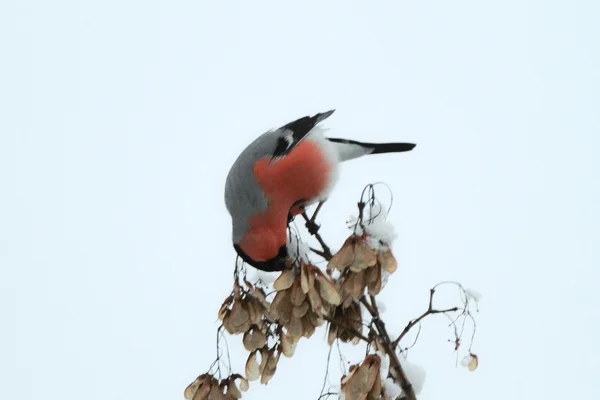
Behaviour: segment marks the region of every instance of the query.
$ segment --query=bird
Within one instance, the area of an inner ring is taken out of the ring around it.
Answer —
[[[335,113],[335,109],[296,119],[280,127],[261,134],[242,151],[232,165],[226,177],[224,198],[226,207],[231,217],[233,247],[243,261],[260,270],[268,272],[281,271],[288,268],[287,231],[289,221],[307,207],[328,198],[337,183],[340,163],[367,155],[410,151],[417,145],[412,143],[369,143],[346,139],[325,137],[321,122]]]

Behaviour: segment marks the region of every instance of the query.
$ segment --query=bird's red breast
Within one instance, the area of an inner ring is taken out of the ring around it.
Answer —
[[[300,200],[308,200],[316,197],[329,185],[329,176],[332,166],[317,143],[311,140],[305,140],[300,143],[289,153],[282,158],[273,160],[269,157],[259,159],[254,166],[254,176],[268,199],[269,208],[263,212],[250,216],[249,228],[239,244],[246,254],[253,259],[259,261],[267,260],[276,256],[280,247],[287,245],[286,231],[288,214],[293,204]],[[300,209],[295,209],[293,213],[298,213]]]

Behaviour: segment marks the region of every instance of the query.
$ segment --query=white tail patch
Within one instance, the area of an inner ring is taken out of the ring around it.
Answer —
[[[333,143],[326,139],[324,135],[327,129],[317,126],[311,130],[311,131],[306,139],[315,142],[323,152],[327,160],[331,166],[331,169],[329,173],[328,183],[325,189],[315,198],[308,201],[304,206],[308,206],[317,202],[327,199],[337,183],[339,176],[339,170],[340,156],[336,148]]]

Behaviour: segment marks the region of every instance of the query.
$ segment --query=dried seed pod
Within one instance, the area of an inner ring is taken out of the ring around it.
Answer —
[[[292,286],[295,277],[294,270],[292,269],[287,269],[289,270],[284,270],[281,274],[275,281],[273,284],[274,289],[278,291],[286,290],[287,289]]]
[[[316,326],[313,324],[311,319],[309,315],[306,315],[301,318],[302,328],[302,336],[306,337],[308,339],[313,335],[316,330]]]
[[[374,384],[376,379],[379,375],[381,360],[379,356],[375,354],[371,354],[366,356],[361,368],[367,368],[367,372],[368,378],[366,384],[367,392],[370,392]]]
[[[354,249],[359,237],[354,234],[346,239],[340,249],[337,253],[333,255],[327,266],[328,269],[337,269],[342,271],[349,267],[353,264],[354,260]]]
[[[234,301],[230,314],[224,319],[223,324],[226,330],[231,334],[236,334],[244,332],[249,329],[251,324],[250,317],[246,304],[241,301]]]
[[[341,302],[341,296],[337,289],[331,280],[330,280],[319,270],[317,270],[316,277],[316,281],[318,284],[319,293],[323,300],[332,305],[339,305]]]
[[[312,267],[308,264],[302,263],[300,269],[301,267],[301,287],[303,294],[307,294],[310,288],[310,275],[312,275]],[[314,276],[313,279],[312,283],[314,284]]]
[[[283,323],[288,322],[291,318],[292,314],[293,306],[290,300],[290,291],[288,290],[278,291],[269,308],[270,315],[273,319],[278,320]]]
[[[277,366],[281,353],[277,353],[275,356],[275,350],[270,350],[267,355],[263,355],[266,357],[266,361],[263,370],[262,369],[261,382],[262,384],[266,384],[272,378],[276,371]]]
[[[295,351],[296,346],[297,342],[296,338],[288,334],[282,334],[281,337],[281,350],[283,354],[287,357],[292,357]]]
[[[311,311],[310,311],[306,314],[310,320],[312,325],[316,327],[318,327],[322,325],[325,321],[322,313],[321,315]]]
[[[226,395],[233,398],[238,399],[242,398],[242,394],[233,381],[229,381],[227,388]]]
[[[343,306],[339,306],[334,311],[331,324],[329,328],[328,337],[328,342],[330,346],[337,336],[342,342],[351,342],[355,344],[361,340],[359,336],[356,333],[362,334],[363,328],[360,304],[354,303],[347,308],[343,308]]]
[[[304,301],[306,297],[306,295],[303,291],[301,285],[301,278],[298,274],[295,279],[293,284],[290,289],[291,290],[290,299],[293,305],[297,306],[301,305]]]
[[[386,272],[391,273],[395,272],[397,268],[397,262],[390,249],[389,249],[384,252],[377,254],[377,260],[379,264]]]
[[[370,247],[369,247],[364,238],[362,238],[356,242],[354,249],[354,258],[350,269],[355,272],[359,272],[369,267],[376,265],[377,261],[377,255],[375,251]]]
[[[200,388],[201,390],[199,394],[200,398],[207,396],[210,389],[210,384],[212,376],[206,374],[202,374],[195,379],[191,384],[187,386],[184,392],[184,397],[188,400],[192,400]]]
[[[322,302],[321,297],[317,291],[316,287],[311,287],[309,291],[308,296],[312,311],[317,312],[315,313],[320,313],[320,312],[322,308]]]
[[[251,381],[258,379],[260,375],[260,366],[257,361],[257,355],[258,351],[256,350],[251,352],[248,358],[245,366],[245,370],[246,378]]]
[[[380,400],[383,393],[383,387],[380,374],[376,374],[375,381],[372,387],[367,396],[367,400]]]
[[[266,347],[258,350],[260,352],[261,358],[261,362],[259,368],[260,374],[264,374],[263,373],[267,365],[269,354],[273,350],[269,351]]]
[[[366,275],[364,271],[359,271],[361,272],[355,273],[354,282],[354,286],[352,292],[352,294],[353,298],[358,299],[363,296],[366,286]]]
[[[255,287],[248,284],[250,288],[249,295],[250,298],[257,301],[262,305],[265,310],[269,308],[270,304],[267,300],[266,298],[266,294],[262,288]]]
[[[304,316],[308,311],[310,309],[310,305],[308,301],[306,299],[300,306],[294,307],[292,313],[293,317],[297,317],[300,318]]]
[[[347,381],[345,385],[344,391],[346,395],[346,398],[353,399],[365,399],[369,390],[365,387],[368,379],[368,369],[359,366],[352,374]]]
[[[216,384],[212,385],[212,386],[207,398],[207,400],[228,400],[224,394],[223,389],[224,391],[224,384],[223,386]]]
[[[478,366],[478,356],[472,353],[468,353],[470,354],[466,356],[461,360],[461,365],[467,367],[469,371],[474,371]]]
[[[254,326],[244,334],[243,343],[246,349],[251,352],[256,350],[265,346],[267,341],[266,335],[260,330],[259,330],[257,326]]]
[[[293,317],[289,322],[289,323],[285,325],[289,335],[293,336],[295,338],[299,338],[302,336],[303,332],[302,328],[302,323],[300,318]]]
[[[246,304],[249,312],[251,324],[258,325],[262,322],[265,313],[265,309],[261,303],[256,299],[249,296],[246,299]]]
[[[242,376],[238,376],[238,378],[240,381],[239,387],[241,391],[245,392],[248,391],[249,387],[249,383],[247,379],[243,378]]]
[[[381,267],[378,265],[368,269],[367,272],[367,279],[366,277],[367,283],[368,293],[371,295],[376,295],[380,293],[382,288],[382,284]]]
[[[233,301],[233,297],[234,296],[230,295],[225,300],[219,310],[218,315],[218,319],[223,320],[229,313],[229,307],[232,301]]]
[[[248,381],[242,375],[238,374],[232,374],[227,381],[228,387],[233,386],[237,389],[237,393],[239,393],[239,397],[237,397],[238,399],[242,397],[241,396],[240,390],[244,392],[248,390],[249,386]]]

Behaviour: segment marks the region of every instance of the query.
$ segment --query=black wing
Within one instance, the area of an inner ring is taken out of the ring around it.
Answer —
[[[317,114],[312,117],[308,116],[298,119],[283,126],[279,129],[288,131],[288,134],[279,138],[273,153],[273,157],[281,157],[288,153],[303,140],[310,131],[319,123],[333,114],[335,110],[331,110],[326,112]]]

